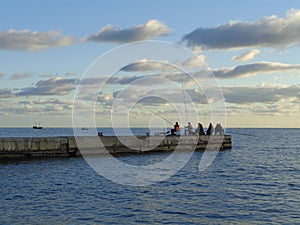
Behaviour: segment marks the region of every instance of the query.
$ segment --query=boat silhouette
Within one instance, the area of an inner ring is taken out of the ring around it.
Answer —
[[[40,122],[37,126],[36,122],[33,126],[33,129],[42,129],[44,127],[40,126]]]

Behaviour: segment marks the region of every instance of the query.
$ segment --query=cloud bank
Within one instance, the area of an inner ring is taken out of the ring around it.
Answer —
[[[6,98],[10,98],[14,97],[14,95],[11,90],[12,89],[6,88],[1,88],[0,91],[0,99],[3,98],[3,99]]]
[[[189,47],[208,49],[224,49],[248,47],[280,47],[289,46],[295,44],[300,44],[300,10],[293,10],[295,9],[287,11],[285,18],[280,18],[275,15],[263,18],[253,22],[232,21],[226,24],[211,28],[198,28],[182,37],[182,41],[187,43]]]
[[[300,69],[300,64],[294,64],[296,65],[289,64],[285,64],[277,62],[258,62],[256,63],[240,65],[239,65],[235,67],[216,69],[211,70],[215,76],[215,77],[223,79],[227,78],[231,78],[246,77],[256,75],[262,73],[270,73],[287,71],[298,70]]]
[[[223,94],[227,103],[240,104],[244,105],[247,104],[254,104],[261,103],[274,104],[279,103],[282,105],[286,105],[283,103],[293,103],[299,106],[300,100],[300,85],[286,86],[279,85],[277,86],[271,86],[261,85],[263,86],[249,87],[223,87],[222,90]]]
[[[71,45],[75,40],[75,38],[71,36],[62,36],[60,32],[56,31],[41,32],[26,30],[19,31],[13,30],[9,30],[7,31],[0,31],[0,50],[20,50],[35,51],[48,48],[55,47],[59,47]]]
[[[19,96],[30,96],[49,95],[55,95],[60,96],[69,94],[70,92],[76,88],[75,84],[76,86],[77,79],[65,79],[60,77],[57,77],[46,80],[41,80],[36,83],[34,87],[30,87],[22,89],[21,91],[16,94]]]
[[[171,31],[171,29],[161,22],[157,20],[149,20],[146,24],[134,26],[129,28],[123,29],[118,28],[112,25],[108,25],[106,26],[97,33],[87,38],[87,41],[101,42],[124,43],[138,41],[145,40],[159,36],[168,35]]]

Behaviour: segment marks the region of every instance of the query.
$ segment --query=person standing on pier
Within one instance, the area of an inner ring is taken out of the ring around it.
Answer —
[[[206,133],[206,135],[212,135],[213,133],[214,127],[213,129],[212,123],[210,123]]]
[[[189,121],[187,126],[185,126],[186,130],[185,128],[185,134],[190,135],[194,134],[193,133],[193,128],[190,122]]]
[[[204,129],[202,124],[200,123],[198,123],[198,127],[196,129],[195,133],[198,135],[205,135]]]

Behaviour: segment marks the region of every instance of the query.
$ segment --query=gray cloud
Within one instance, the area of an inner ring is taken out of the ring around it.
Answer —
[[[0,73],[0,79],[1,79],[6,75],[4,73]]]
[[[47,115],[65,115],[66,113],[71,111],[69,107],[57,105],[48,105],[40,107],[41,106],[30,104],[30,102],[26,104],[22,102],[0,102],[0,115],[29,115],[27,114],[36,115],[43,114],[47,113]]]
[[[46,80],[41,80],[36,83],[34,87],[30,87],[22,89],[21,91],[16,94],[19,96],[24,96],[53,95],[66,95],[70,93],[71,91],[75,89],[75,84],[76,86],[77,79],[65,79],[60,77],[57,77]]]
[[[230,78],[245,77],[255,75],[261,73],[270,73],[288,71],[295,70],[299,70],[300,68],[300,64],[290,65],[292,64],[286,64],[275,62],[256,62],[258,63],[247,64],[229,68],[213,69],[212,71],[216,78]]]
[[[8,88],[4,88],[0,89],[0,98],[10,98],[15,96],[12,92],[12,90]]]
[[[141,60],[141,61],[129,64],[120,69],[120,70],[128,72],[143,72],[159,70],[167,70],[169,71],[173,69],[174,71],[174,67],[171,65],[164,62],[160,62],[148,60]]]
[[[75,40],[75,38],[71,36],[62,36],[59,31],[54,31],[42,32],[26,30],[19,31],[13,30],[6,31],[0,31],[0,50],[20,50],[35,51],[52,47],[58,47],[71,45]]]
[[[66,76],[77,76],[77,73],[75,72],[67,72],[63,74]]]
[[[228,107],[226,107],[229,114],[233,114],[243,112],[253,113],[259,115],[285,114],[289,114],[295,112],[299,112],[300,94],[300,85],[287,86],[281,85],[260,85],[262,86],[248,87],[223,87],[222,90],[226,103]],[[161,107],[161,110],[165,110],[171,107],[165,99],[171,99],[172,104],[177,104],[178,106],[190,105],[186,101],[187,99],[183,97],[183,93],[172,89],[148,90],[137,88],[135,89],[129,90],[122,93],[122,96],[118,96],[121,92],[114,92],[109,101],[100,100],[102,107],[110,108],[117,96],[120,103],[120,107],[126,107],[128,102],[134,101],[140,97],[137,96],[148,96],[141,100],[138,104],[145,106],[153,107],[154,106]],[[208,110],[208,102],[216,100],[212,99],[208,99],[202,90],[186,89],[185,91],[194,104],[204,110]]]
[[[280,18],[276,16],[271,16],[252,22],[236,22],[232,21],[226,24],[211,28],[198,28],[182,37],[182,41],[187,43],[188,46],[193,47],[220,49],[248,47],[256,47],[260,46],[269,47],[278,47],[287,46],[300,43],[300,10],[288,10],[285,18]]]
[[[48,98],[43,98],[41,99],[40,99],[32,101],[33,104],[41,105],[45,105],[49,104],[54,105],[72,105],[73,103],[73,101],[69,100],[60,100],[56,98],[52,98],[46,99]]]
[[[103,42],[123,43],[137,41],[145,40],[159,36],[166,35],[170,33],[172,31],[166,25],[161,22],[157,20],[149,20],[146,24],[140,25],[125,29],[121,29],[114,26],[110,25],[105,26],[104,28],[97,33],[87,38],[88,41]]]
[[[25,73],[16,73],[12,75],[9,79],[12,80],[19,80],[28,78],[33,76],[33,75],[32,73],[28,73],[24,72]]]
[[[264,88],[244,87],[234,87],[229,88],[222,88],[223,94],[227,103],[243,104],[260,103],[272,103],[276,102],[280,100],[280,96],[273,90],[268,88]]]
[[[290,101],[300,100],[300,85],[289,86],[288,87],[282,86],[277,86],[271,87],[273,86],[250,87],[223,87],[222,89],[225,99],[227,103],[241,104],[264,103],[276,103],[283,100]]]

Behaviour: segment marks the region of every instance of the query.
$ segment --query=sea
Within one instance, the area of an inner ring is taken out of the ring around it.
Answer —
[[[203,171],[199,171],[199,163],[204,152],[195,152],[183,168],[168,179],[148,186],[127,186],[109,180],[95,172],[83,158],[61,158],[0,161],[0,225],[23,224],[300,224],[300,129],[238,129],[226,129],[226,133],[232,135],[233,146],[232,150],[220,151],[209,167]],[[24,128],[0,128],[0,137],[72,136],[73,132],[71,128],[47,128],[40,130]],[[155,153],[151,154],[117,156],[119,160],[133,165],[137,163],[146,165],[158,160],[165,158],[167,153]],[[112,134],[114,130],[107,128],[97,129],[105,135]],[[147,134],[147,129],[137,128],[132,130],[136,134]]]

